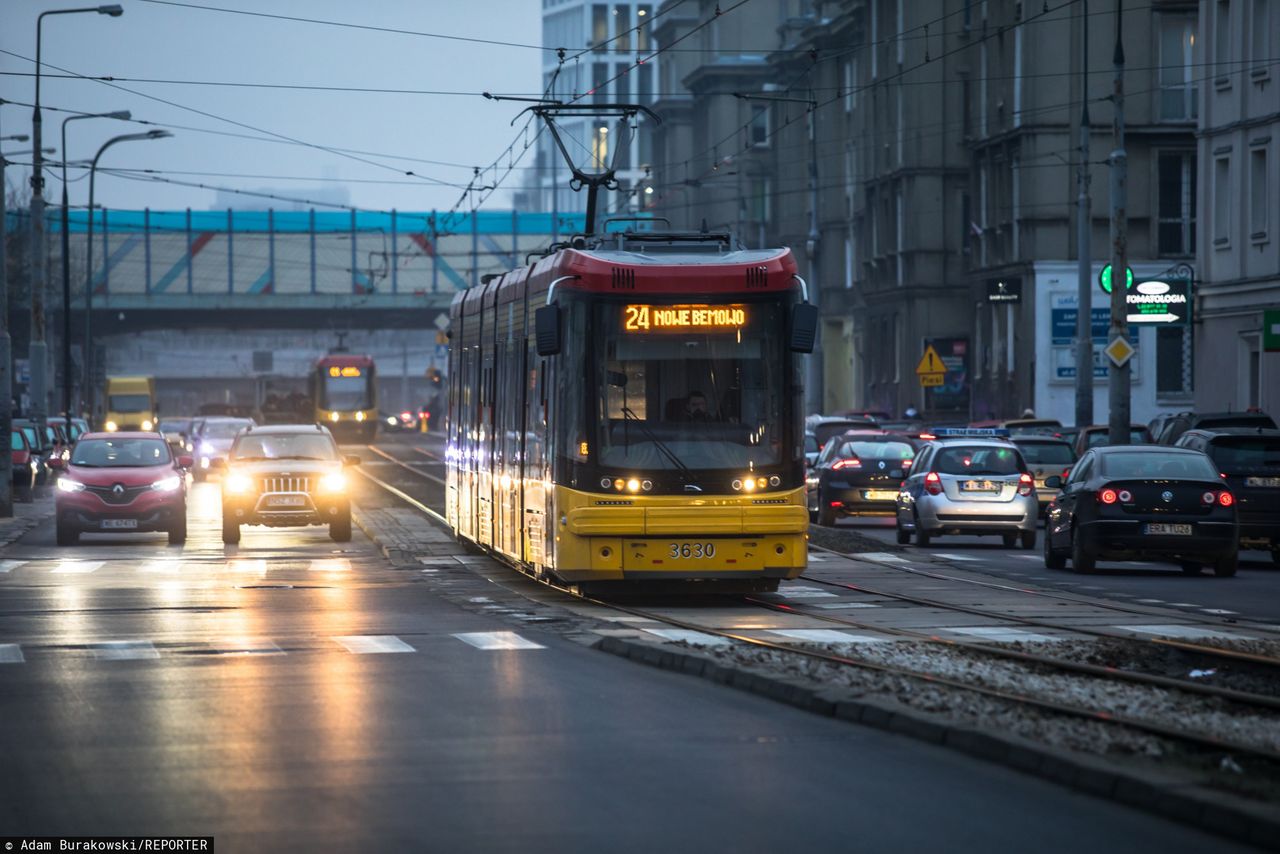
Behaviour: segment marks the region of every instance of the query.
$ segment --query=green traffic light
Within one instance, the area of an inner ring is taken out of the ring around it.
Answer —
[[[1104,293],[1110,294],[1112,289],[1112,264],[1107,264],[1102,269],[1099,276],[1099,284]],[[1134,282],[1134,275],[1131,267],[1126,267],[1127,275],[1126,290],[1132,289]]]

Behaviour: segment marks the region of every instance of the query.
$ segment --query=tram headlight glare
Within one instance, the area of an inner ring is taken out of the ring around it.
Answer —
[[[366,418],[366,413],[362,411],[357,411],[354,417],[357,422],[363,422]]]
[[[153,422],[149,419],[147,419],[142,422],[141,426],[143,431],[151,431],[153,427]]]
[[[615,489],[621,491],[625,485],[623,479],[617,479],[613,481],[613,485]]]
[[[334,411],[329,414],[329,420],[333,422],[337,422],[340,416],[338,412]]]
[[[629,478],[626,485],[628,491],[632,493],[639,491],[640,487],[640,481],[634,478]]]
[[[749,492],[755,491],[756,483],[755,479],[749,477],[742,480],[742,487],[744,491]]]
[[[104,426],[108,432],[115,432],[118,430],[118,426],[116,422],[112,420],[108,420]]]
[[[765,489],[768,483],[767,478],[761,477],[757,479],[757,487],[760,489]]]

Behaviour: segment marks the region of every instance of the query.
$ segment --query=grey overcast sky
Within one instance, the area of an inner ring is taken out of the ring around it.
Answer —
[[[45,76],[41,85],[42,106],[94,112],[129,109],[134,117],[174,129],[174,139],[125,143],[112,148],[100,162],[95,201],[110,208],[207,209],[216,205],[212,190],[123,179],[103,172],[103,168],[154,169],[175,180],[309,198],[340,188],[349,191],[349,203],[362,208],[411,210],[448,209],[461,191],[402,175],[407,170],[448,183],[466,185],[473,166],[485,166],[498,157],[518,132],[508,124],[523,105],[468,96],[307,91],[163,83],[119,82],[137,95],[94,81]],[[55,66],[83,75],[172,80],[460,91],[526,93],[539,87],[540,50],[278,20],[136,0],[120,0],[125,15],[74,14],[44,18],[43,73],[56,76]],[[192,4],[533,45],[541,44],[540,0],[191,0]],[[34,70],[36,17],[41,11],[79,6],[65,0],[0,0],[0,93],[6,101],[32,102]],[[148,129],[136,124],[95,118],[68,125],[70,161],[87,160],[109,136]],[[259,136],[268,131],[322,146],[376,152],[359,160],[298,145],[246,140],[182,129],[177,126]],[[30,133],[31,110],[6,104],[0,108],[0,134]],[[62,112],[44,112],[45,146],[58,146]],[[86,169],[69,175],[72,205],[87,203]],[[253,130],[146,98],[144,94],[260,129]],[[503,189],[493,195],[486,208],[510,207],[510,193]],[[55,201],[62,191],[56,175],[48,175],[46,194]],[[503,186],[520,187],[527,172],[517,168]],[[267,207],[271,201],[245,197],[241,207]],[[11,168],[7,176],[11,188],[23,170]],[[416,162],[386,155],[440,161],[451,165]],[[5,143],[6,152],[22,149],[21,143]],[[523,162],[532,166],[532,148]]]

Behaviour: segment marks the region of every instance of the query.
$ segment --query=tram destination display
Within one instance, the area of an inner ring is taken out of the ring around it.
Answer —
[[[684,304],[680,305],[626,305],[623,309],[623,329],[629,333],[662,332],[717,332],[740,330],[748,324],[748,309],[743,305]]]

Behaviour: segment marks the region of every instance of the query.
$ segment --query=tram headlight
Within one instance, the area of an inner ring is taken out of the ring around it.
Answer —
[[[616,479],[613,481],[613,485],[616,490],[620,491],[624,488],[625,482],[621,479]]]
[[[357,422],[363,422],[366,418],[366,413],[362,411],[357,411],[354,417]]]
[[[144,432],[151,431],[153,427],[153,422],[149,419],[145,419],[142,423],[141,427]]]
[[[338,412],[334,411],[329,413],[329,420],[333,422],[337,422],[340,416]]]
[[[111,420],[107,420],[104,426],[108,432],[115,432],[118,430],[118,426],[116,422]]]
[[[626,484],[627,491],[634,493],[639,491],[640,487],[640,481],[635,478],[629,478]]]
[[[761,477],[756,480],[756,485],[758,489],[765,489],[768,483],[767,478]]]

